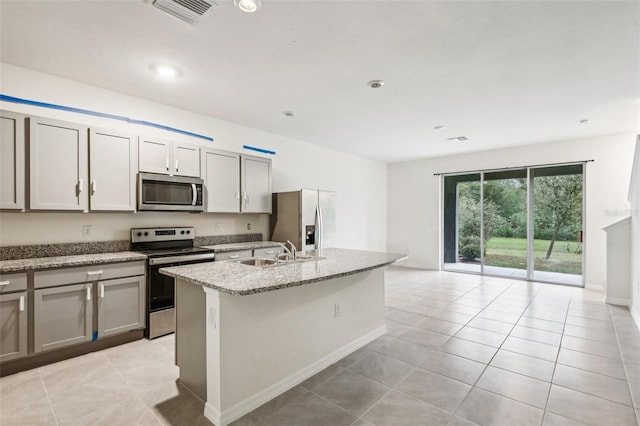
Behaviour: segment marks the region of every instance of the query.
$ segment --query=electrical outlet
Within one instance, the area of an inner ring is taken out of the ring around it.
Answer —
[[[219,223],[216,223],[215,226],[215,231],[217,232],[221,231],[222,227],[223,226]]]
[[[341,308],[339,303],[335,303],[334,306],[334,316],[337,318],[341,316]]]
[[[92,236],[93,232],[92,231],[92,225],[83,225],[82,228],[82,236],[84,237],[88,237]]]
[[[247,230],[251,230],[251,223],[247,223]]]

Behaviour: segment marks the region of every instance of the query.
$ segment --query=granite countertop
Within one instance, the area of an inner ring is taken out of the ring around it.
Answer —
[[[147,256],[143,254],[127,251],[122,252],[106,253],[79,255],[48,257],[0,261],[0,273],[10,273],[66,267],[112,263],[135,261],[145,260]]]
[[[331,279],[366,271],[385,266],[399,260],[403,260],[406,256],[402,254],[363,251],[333,248],[305,252],[304,254],[325,257],[322,259],[277,266],[259,267],[251,266],[232,261],[225,261],[161,268],[160,273],[182,279],[194,284],[212,288],[233,295],[247,295],[301,285]]]
[[[270,241],[252,241],[248,242],[244,242],[223,244],[211,245],[202,247],[212,249],[216,252],[224,252],[255,249],[274,247],[279,246],[279,243]]]

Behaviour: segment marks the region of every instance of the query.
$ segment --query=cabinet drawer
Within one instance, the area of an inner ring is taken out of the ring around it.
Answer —
[[[284,250],[283,248],[279,246],[275,246],[277,247],[271,247],[254,249],[254,257],[272,257],[276,255],[277,253],[281,253],[285,251]]]
[[[5,293],[27,289],[27,273],[16,273],[14,274],[6,274],[0,275],[0,294]]]
[[[225,252],[215,253],[215,261],[231,260],[235,259],[248,258],[252,256],[252,250],[251,249],[247,250],[231,251]]]
[[[130,262],[94,265],[79,267],[34,272],[34,288],[42,288],[68,284],[85,283],[111,279],[130,276],[141,275],[145,274],[145,261]]]

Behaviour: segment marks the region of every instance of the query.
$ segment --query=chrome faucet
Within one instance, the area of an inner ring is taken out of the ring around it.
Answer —
[[[295,257],[295,255],[287,248],[285,244],[278,242],[273,242],[284,249],[286,253],[293,257]],[[279,254],[277,251],[274,256],[275,260],[278,260],[279,256]]]
[[[296,261],[297,254],[297,250],[295,246],[291,241],[287,240],[287,243],[290,244],[291,248],[291,249],[290,253],[294,261],[295,259]]]

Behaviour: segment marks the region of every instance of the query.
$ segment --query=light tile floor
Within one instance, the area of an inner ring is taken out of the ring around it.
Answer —
[[[627,309],[604,305],[602,292],[560,286],[452,273],[389,267],[386,273],[386,314],[389,333],[333,365],[235,422],[234,426],[297,426],[507,425],[577,425],[617,426],[637,424],[640,406],[640,334]],[[151,341],[143,340],[0,379],[0,425],[211,425],[203,415],[203,403],[175,383],[179,371],[173,364],[173,336],[169,336]]]

